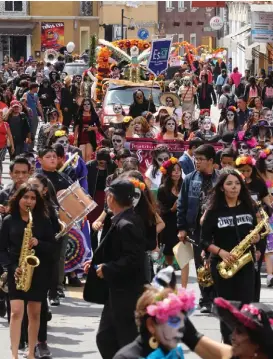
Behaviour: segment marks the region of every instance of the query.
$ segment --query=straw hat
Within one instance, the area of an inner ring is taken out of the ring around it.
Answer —
[[[174,107],[178,107],[180,105],[180,101],[179,97],[175,94],[170,92],[166,92],[162,94],[159,99],[160,103],[164,106],[167,106],[166,100],[167,98],[171,98],[173,100],[174,106]]]

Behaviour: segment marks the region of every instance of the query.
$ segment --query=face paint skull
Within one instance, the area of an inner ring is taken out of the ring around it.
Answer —
[[[234,112],[230,111],[228,111],[227,114],[227,120],[229,121],[233,121],[234,119]]]
[[[67,74],[63,72],[62,74],[61,72],[61,79],[64,80],[67,75]]]
[[[265,160],[266,167],[267,171],[268,171],[272,172],[273,170],[273,154],[270,154]]]
[[[205,119],[203,121],[203,127],[204,131],[210,131],[211,129],[211,119],[209,117],[205,117]]]
[[[75,81],[78,83],[80,83],[82,78],[80,77],[82,76],[76,76]]]
[[[133,207],[136,207],[140,200],[141,196],[141,190],[139,188],[135,188],[135,195],[133,199]]]
[[[124,147],[124,143],[125,139],[118,135],[113,135],[112,140],[113,147],[115,151],[117,151]]]
[[[167,322],[163,323],[160,323],[156,324],[155,329],[155,337],[159,339],[158,340],[162,346],[170,350],[176,347],[178,343],[182,341],[183,335],[185,316],[183,313],[178,313],[177,315],[169,317]]]
[[[240,142],[238,145],[238,152],[239,156],[245,156],[249,155],[249,148],[246,142]]]
[[[122,114],[122,106],[118,104],[113,106],[113,110],[115,114]]]
[[[183,120],[184,118],[184,127],[186,128],[190,128],[191,121],[192,119],[192,115],[189,113],[187,113],[185,114]]]
[[[267,111],[264,118],[270,125],[271,127],[273,124],[273,120],[272,111],[270,110],[268,111]]]
[[[166,130],[170,132],[174,132],[175,130],[175,121],[173,119],[169,119],[171,120],[168,120],[165,126]]]
[[[57,139],[55,143],[60,144],[64,147],[65,152],[69,151],[68,150],[69,142],[67,136],[63,136],[58,138]]]
[[[172,98],[171,97],[167,97],[166,100],[166,106],[170,107],[174,107],[174,103]]]
[[[158,164],[159,168],[161,166],[163,162],[168,161],[170,157],[168,153],[160,153],[156,158],[156,160]]]
[[[141,91],[137,91],[136,96],[135,94],[136,101],[138,104],[142,104],[144,99],[143,98],[143,93]]]

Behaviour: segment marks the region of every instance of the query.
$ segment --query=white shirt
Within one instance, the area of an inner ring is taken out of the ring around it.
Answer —
[[[157,190],[160,186],[161,185],[162,173],[158,169],[155,175],[155,179],[152,175],[153,166],[151,165],[150,165],[147,170],[145,174],[146,177],[151,181],[151,185],[150,189],[153,190]]]

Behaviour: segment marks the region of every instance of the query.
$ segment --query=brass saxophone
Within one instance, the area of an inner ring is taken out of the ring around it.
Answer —
[[[205,266],[202,266],[197,269],[197,280],[200,286],[205,287],[209,287],[213,285],[214,283],[209,266],[207,269]]]
[[[228,264],[223,261],[218,264],[217,268],[219,273],[222,278],[227,279],[231,278],[249,262],[253,261],[253,257],[251,252],[244,253],[252,246],[252,240],[255,235],[260,234],[261,238],[265,237],[270,231],[270,226],[268,222],[269,217],[261,205],[258,202],[259,207],[259,211],[261,218],[260,222],[256,226],[238,245],[234,247],[230,253],[234,255],[236,259],[232,264]],[[263,228],[265,228],[264,232],[260,233]]]
[[[24,231],[24,235],[20,255],[19,262],[19,266],[23,273],[17,278],[16,283],[16,289],[26,292],[30,289],[31,284],[34,270],[35,267],[39,266],[40,261],[36,255],[35,257],[35,252],[33,249],[29,249],[29,243],[32,237],[32,233],[33,219],[32,214],[30,209],[28,209],[29,215],[29,221]]]

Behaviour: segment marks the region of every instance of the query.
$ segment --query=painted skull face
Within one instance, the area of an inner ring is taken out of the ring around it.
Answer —
[[[83,108],[85,112],[89,112],[91,107],[91,105],[89,101],[85,101],[83,105]]]
[[[156,158],[157,164],[158,162],[159,168],[162,164],[162,163],[169,160],[170,156],[168,153],[163,153],[165,152],[158,154],[158,156]]]
[[[174,107],[174,102],[172,98],[171,97],[167,97],[166,100],[166,106],[170,107]]]
[[[143,98],[143,93],[141,91],[137,91],[136,96],[135,94],[136,101],[138,104],[142,104],[144,99]]]
[[[168,120],[165,126],[166,130],[172,132],[176,131],[175,130],[175,125],[176,125],[174,120],[173,119],[169,119],[171,120]]]
[[[62,72],[61,75],[61,79],[64,80],[67,75],[66,73]]]
[[[192,120],[192,115],[189,113],[187,113],[185,114],[183,120],[184,118],[184,126],[185,128],[189,128]]]
[[[229,121],[233,121],[234,119],[234,112],[230,111],[228,111],[227,114],[227,120]]]
[[[210,131],[211,129],[211,119],[207,117],[203,120],[203,127],[204,131]]]
[[[249,155],[249,148],[246,142],[240,142],[238,145],[238,152],[239,156],[245,156]]]
[[[273,154],[270,154],[265,160],[266,167],[267,171],[268,171],[272,172],[273,170]]]
[[[55,143],[60,144],[64,147],[65,152],[69,151],[68,150],[69,142],[67,136],[63,136],[58,138],[57,139]]]
[[[115,114],[122,114],[122,106],[119,104],[115,104],[117,105],[113,105],[113,110]]]
[[[178,313],[177,315],[169,317],[167,322],[163,323],[158,323],[155,327],[155,334],[162,346],[170,350],[176,347],[178,343],[182,341],[184,328],[185,324],[185,315],[182,313]]]
[[[140,200],[141,196],[141,190],[139,188],[135,188],[135,194],[133,200],[133,207],[136,207]]]
[[[79,83],[80,83],[82,78],[80,77],[82,76],[76,76],[75,79],[76,82]]]
[[[125,139],[118,135],[113,135],[112,140],[113,147],[115,151],[117,151],[124,147],[124,143]]]
[[[267,111],[264,118],[271,126],[273,125],[273,121],[272,110],[268,110],[270,111]]]

